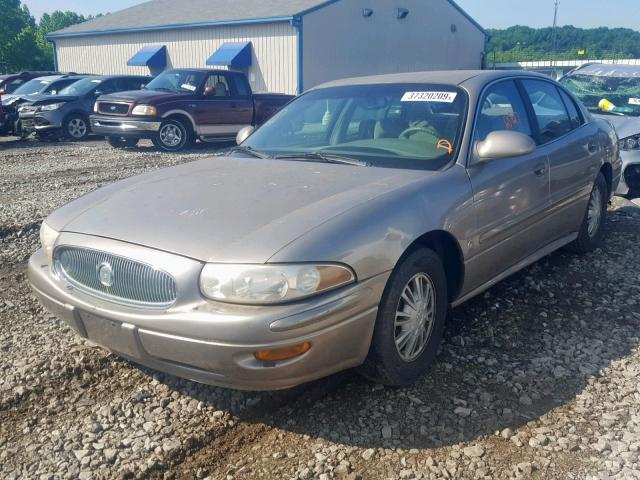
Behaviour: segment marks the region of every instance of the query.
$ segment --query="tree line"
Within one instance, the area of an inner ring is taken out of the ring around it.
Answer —
[[[584,29],[571,26],[557,27],[554,32],[553,27],[541,28],[532,28],[524,26],[514,26],[503,30],[493,29],[487,30],[491,38],[488,47],[488,58],[490,62],[495,58],[497,62],[506,61],[546,60],[593,59],[609,59],[640,58],[640,32],[626,28],[610,28],[604,27]]]
[[[0,0],[0,72],[14,72],[28,70],[53,70],[54,66],[52,45],[44,39],[48,33],[95,18],[94,16],[85,16],[69,11],[55,11],[50,14],[44,13],[38,22],[31,15],[27,6],[22,4],[20,0]]]

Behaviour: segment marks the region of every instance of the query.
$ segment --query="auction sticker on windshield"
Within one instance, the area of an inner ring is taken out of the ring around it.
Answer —
[[[636,105],[640,106],[640,98],[629,98],[629,99],[628,103],[632,105]]]
[[[401,100],[403,102],[434,102],[453,103],[457,95],[457,92],[435,92],[406,92],[403,96]]]

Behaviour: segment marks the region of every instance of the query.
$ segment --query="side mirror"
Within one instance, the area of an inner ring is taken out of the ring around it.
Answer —
[[[236,139],[236,143],[239,145],[244,142],[247,138],[251,136],[255,130],[255,126],[247,126],[243,128],[237,133]]]
[[[215,95],[215,88],[212,86],[208,86],[204,88],[203,96],[207,97]]]
[[[476,143],[477,158],[481,161],[487,161],[522,156],[534,153],[537,147],[533,139],[529,136],[520,132],[504,130],[490,132],[485,140]]]

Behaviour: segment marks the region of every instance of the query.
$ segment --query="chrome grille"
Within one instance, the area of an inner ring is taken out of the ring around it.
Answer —
[[[128,114],[130,106],[131,105],[127,103],[113,102],[98,102],[98,113],[109,115],[113,115],[124,116]]]
[[[156,308],[164,308],[173,304],[177,296],[175,281],[169,274],[152,266],[110,253],[83,248],[62,246],[56,249],[54,253],[54,267],[57,273],[78,289],[95,296],[111,301],[127,305]]]

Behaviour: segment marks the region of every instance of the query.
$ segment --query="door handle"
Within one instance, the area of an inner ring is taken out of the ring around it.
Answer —
[[[237,108],[237,105],[236,104],[231,104],[231,108],[235,108],[233,109]]]
[[[537,176],[542,176],[546,173],[547,169],[546,165],[537,165],[534,170],[534,174]]]

